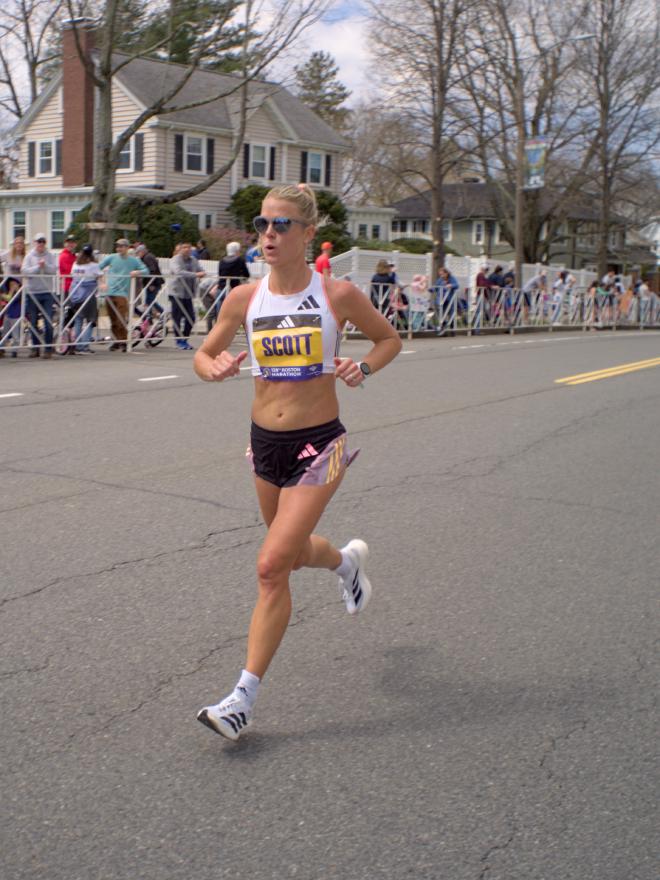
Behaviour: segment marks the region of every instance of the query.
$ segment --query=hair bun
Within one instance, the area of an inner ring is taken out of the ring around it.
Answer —
[[[283,184],[272,188],[267,194],[266,198],[280,199],[294,203],[297,207],[301,218],[309,225],[317,226],[319,220],[315,193],[307,184],[302,182],[295,184]]]

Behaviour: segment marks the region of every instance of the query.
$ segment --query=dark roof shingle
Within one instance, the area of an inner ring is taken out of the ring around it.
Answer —
[[[348,148],[347,141],[297,98],[280,85],[261,81],[255,81],[248,86],[249,103],[253,109],[269,98],[286,121],[297,141],[342,149]],[[174,86],[185,70],[185,66],[154,59],[138,58],[132,60],[119,72],[118,77],[130,92],[146,106],[152,105],[164,93]],[[238,100],[236,93],[227,97],[222,97],[197,107],[178,110],[163,115],[163,119],[186,125],[209,127],[230,131]],[[174,97],[169,106],[180,106],[189,102],[229,92],[238,84],[238,77],[214,72],[202,68],[195,71],[179,93]],[[119,62],[123,56],[117,54],[116,58]]]
[[[513,214],[513,192],[508,200],[506,190],[492,183],[448,183],[443,185],[444,209],[444,218],[451,220],[482,219],[497,219],[495,207],[498,203],[508,202],[501,213]],[[397,211],[397,217],[404,219],[426,219],[430,217],[431,205],[431,194],[430,190],[418,195],[412,196],[394,203],[392,207]],[[579,199],[575,198],[568,209],[567,214],[570,219],[586,222],[596,222],[599,217],[598,206],[594,200],[583,194]],[[552,196],[543,190],[540,195],[540,210],[545,213],[552,209]],[[614,222],[625,224],[625,218],[618,215],[611,217]]]

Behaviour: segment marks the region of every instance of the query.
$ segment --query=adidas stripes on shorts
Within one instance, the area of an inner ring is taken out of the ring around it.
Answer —
[[[262,428],[252,421],[250,443],[246,455],[251,461],[255,475],[281,488],[303,485],[322,485],[330,483],[338,476],[343,466],[348,466],[359,452],[349,453],[347,447],[347,436],[345,428],[338,418],[330,422],[318,426],[290,431],[273,431]]]

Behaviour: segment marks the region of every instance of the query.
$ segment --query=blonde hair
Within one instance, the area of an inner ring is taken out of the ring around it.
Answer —
[[[27,250],[24,237],[20,236],[16,236],[11,245],[9,250],[10,258],[14,259],[18,256],[26,256]],[[16,243],[19,238],[22,242],[22,252],[19,253],[17,249]]]
[[[301,183],[296,185],[286,184],[274,187],[267,194],[265,198],[269,198],[278,199],[291,202],[296,206],[302,219],[310,225],[317,226],[319,220],[317,203],[314,191],[306,184]]]

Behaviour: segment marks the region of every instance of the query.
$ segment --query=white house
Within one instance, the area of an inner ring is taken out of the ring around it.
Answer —
[[[64,26],[62,67],[30,108],[16,128],[20,157],[17,189],[0,191],[0,241],[6,244],[19,233],[29,240],[36,231],[47,232],[50,247],[61,247],[65,231],[76,213],[91,200],[94,175],[94,111],[95,89],[76,50],[72,28]],[[349,147],[343,138],[286,89],[274,83],[256,82],[250,87],[250,108],[242,154],[225,177],[182,205],[198,219],[199,230],[231,222],[226,210],[233,192],[246,185],[308,182],[313,188],[326,189],[339,195],[343,157]],[[192,186],[229,157],[237,126],[237,114],[230,98],[220,98],[203,105],[151,118],[126,146],[116,175],[119,192],[169,192]],[[115,76],[112,84],[113,126],[117,135],[181,75],[182,66],[157,60],[140,58],[129,61]],[[178,105],[223,91],[237,82],[233,77],[201,69],[195,72],[175,100]],[[86,53],[93,59],[94,30],[78,26]]]

